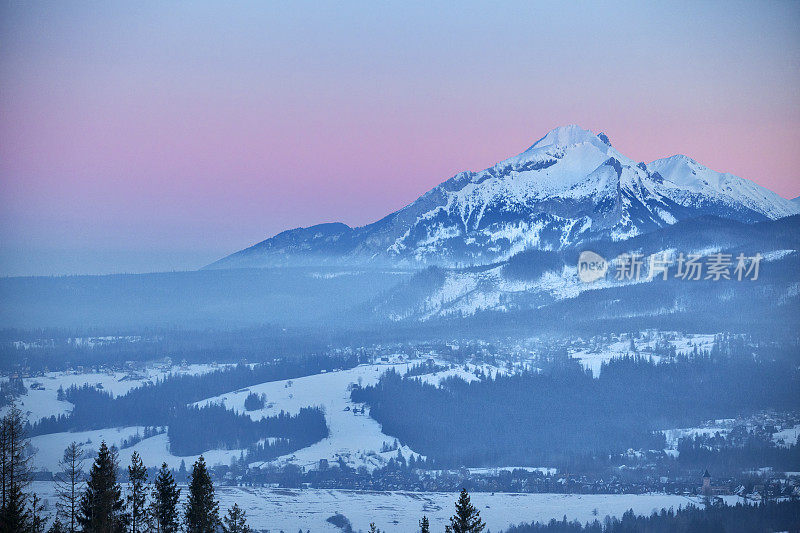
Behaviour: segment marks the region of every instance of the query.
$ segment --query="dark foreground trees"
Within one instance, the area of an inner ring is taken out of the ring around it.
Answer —
[[[189,493],[182,521],[179,511],[180,490],[167,464],[163,463],[155,478],[151,490],[147,482],[147,469],[137,452],[133,453],[128,471],[127,493],[124,499],[117,477],[117,451],[102,442],[77,508],[76,521],[80,531],[88,533],[176,533],[180,531],[182,522],[187,533],[216,533],[221,529],[226,533],[250,533],[245,511],[235,504],[221,522],[212,480],[202,456],[194,463],[189,482]],[[70,526],[63,521],[69,514],[61,512],[51,528],[52,533],[70,532]],[[65,452],[65,457],[73,457],[76,447],[72,444]],[[30,529],[0,529],[4,533],[8,531],[27,533]]]
[[[459,498],[456,503],[456,513],[450,519],[450,524],[445,527],[446,533],[480,533],[485,527],[485,523],[481,520],[479,512],[471,503],[469,495],[466,490],[462,488]]]
[[[146,504],[147,494],[147,471],[137,451],[132,453],[131,464],[128,468],[128,494],[126,500],[129,512],[128,516],[129,528],[129,533],[143,533],[148,530],[149,520],[148,509]]]
[[[420,533],[430,533],[430,525],[427,516],[423,516],[419,523],[420,531]]]
[[[202,455],[198,460],[194,463],[189,484],[189,494],[185,509],[185,528],[187,533],[214,533],[220,523],[218,511],[219,506],[215,499],[214,488]]]
[[[84,533],[144,533],[152,531],[159,533],[176,533],[181,530],[181,519],[179,511],[180,490],[167,464],[163,463],[156,476],[151,491],[147,482],[147,470],[137,452],[133,453],[128,471],[128,486],[126,498],[123,500],[121,486],[117,481],[117,458],[115,448],[110,448],[103,442],[91,470],[86,488],[81,498],[76,521]],[[202,455],[194,464],[189,482],[189,493],[183,518],[186,533],[217,533],[220,528],[226,533],[251,533],[247,524],[245,511],[235,505],[228,512],[223,522],[219,518],[219,507],[215,497],[213,484]],[[67,529],[60,520],[53,531],[59,533]]]
[[[48,516],[44,502],[38,494],[25,492],[31,481],[33,452],[25,432],[26,425],[23,413],[12,403],[0,420],[0,533],[44,533],[46,524],[52,520],[50,533],[145,533],[151,531],[162,533],[178,533],[181,521],[178,509],[180,491],[166,463],[162,464],[151,492],[147,482],[147,469],[137,452],[133,453],[128,471],[128,490],[125,498],[118,478],[117,449],[102,442],[83,489],[84,479],[81,446],[73,442],[65,450],[55,482],[57,501],[55,516]],[[220,519],[211,478],[202,455],[193,466],[184,518],[187,533],[216,533],[220,528],[227,533],[250,533],[245,511],[235,505],[229,511],[223,523]]]
[[[57,519],[61,527],[70,533],[76,533],[78,526],[77,519],[81,495],[83,491],[83,474],[82,447],[74,441],[64,450],[64,454],[59,463],[60,470],[55,477],[57,500]]]
[[[154,482],[151,507],[151,513],[157,533],[178,533],[180,526],[180,520],[178,510],[178,503],[180,495],[180,490],[177,486],[173,476],[166,463],[163,463]]]
[[[0,422],[0,531],[6,532],[29,531],[33,526],[33,518],[28,505],[28,496],[25,491],[30,482],[31,472],[29,445],[25,433],[25,422],[23,414],[13,403]]]
[[[31,533],[44,533],[47,520],[45,513],[45,505],[41,498],[35,493],[33,493],[30,498],[29,519],[28,531]]]
[[[162,464],[151,491],[146,488],[146,467],[136,453],[128,469],[129,477],[126,507],[117,478],[117,451],[102,442],[77,510],[76,520],[80,531],[90,533],[117,533],[140,532],[177,533],[181,522],[178,509],[180,492],[166,463]],[[637,516],[630,510],[619,518],[606,518],[602,524],[598,521],[586,523],[553,520],[547,524],[533,523],[511,527],[506,533],[664,533],[668,532],[691,533],[703,531],[745,532],[754,531],[800,531],[800,501],[793,500],[749,505],[709,505],[703,509],[691,506],[676,510],[662,510],[649,516]],[[27,446],[26,439],[17,440],[18,413],[4,416],[0,428],[0,495],[4,504],[0,533],[44,533],[45,524],[50,520],[39,496],[22,492],[23,481],[30,479],[30,473],[14,461],[16,446]],[[202,457],[192,467],[183,523],[188,533],[251,533],[244,510],[235,503],[221,521],[212,480]],[[455,506],[455,511],[444,531],[451,533],[482,533],[486,526],[466,490],[462,489]],[[62,519],[69,515],[60,510],[48,532],[63,533],[71,529]],[[419,523],[421,533],[429,533],[431,527],[427,517],[422,517]],[[20,512],[12,514],[13,494],[20,494]],[[76,447],[72,444],[65,452],[65,457],[75,456]],[[369,531],[379,533],[380,529],[372,522]]]
[[[246,522],[246,512],[237,506],[239,505],[235,503],[229,510],[223,521],[222,527],[223,533],[251,533],[251,530]]]
[[[122,491],[117,479],[117,473],[118,463],[115,449],[109,449],[105,442],[101,442],[98,455],[91,469],[86,489],[81,499],[77,521],[83,531],[89,533],[124,533],[128,521],[125,515],[125,504],[122,498]]]

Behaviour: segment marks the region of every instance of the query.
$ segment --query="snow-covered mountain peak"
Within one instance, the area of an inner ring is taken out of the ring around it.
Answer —
[[[415,264],[483,264],[504,260],[526,249],[558,249],[597,239],[624,240],[690,218],[711,215],[748,223],[800,213],[800,206],[752,182],[727,173],[718,173],[681,154],[644,164],[632,160],[615,149],[605,134],[597,134],[573,124],[553,129],[526,150],[479,172],[460,172],[405,207],[373,223],[355,229],[341,224],[287,231],[219,262],[216,266],[240,265],[313,264],[329,261],[403,261]]]
[[[744,207],[769,218],[778,218],[798,213],[797,205],[773,192],[749,180],[727,173],[717,172],[684,155],[675,155],[670,157],[659,159],[646,165],[651,172],[657,172],[664,180],[663,185],[670,190],[670,196],[687,199],[694,198],[690,203],[696,205],[704,202],[715,201],[735,207]],[[683,204],[687,202],[678,201]]]
[[[525,151],[527,152],[548,147],[564,148],[575,145],[585,143],[593,144],[602,150],[610,145],[590,130],[586,130],[575,124],[554,128]],[[608,138],[604,136],[606,141]]]
[[[679,186],[688,186],[696,188],[702,188],[701,179],[698,179],[698,173],[708,176],[712,173],[716,174],[708,168],[700,164],[692,158],[681,154],[677,154],[672,156],[656,160],[647,164],[648,169],[659,173],[664,178]],[[717,177],[714,181],[718,181]]]

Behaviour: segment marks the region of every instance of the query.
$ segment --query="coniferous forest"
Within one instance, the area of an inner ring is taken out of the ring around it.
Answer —
[[[756,361],[751,358],[732,358],[704,354],[677,356],[674,362],[657,363],[641,358],[616,359],[604,365],[597,379],[575,362],[567,361],[544,370],[533,370],[508,376],[496,375],[468,383],[459,379],[451,379],[436,387],[413,377],[402,377],[397,373],[386,373],[376,385],[353,389],[352,400],[369,404],[371,416],[381,423],[385,430],[444,467],[477,466],[504,464],[559,464],[571,457],[583,455],[617,453],[630,449],[664,449],[664,436],[655,432],[660,428],[688,426],[697,422],[762,409],[795,410],[800,408],[800,383],[796,369],[787,361]]]

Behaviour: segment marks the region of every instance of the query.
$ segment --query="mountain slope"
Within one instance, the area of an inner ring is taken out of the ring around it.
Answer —
[[[623,241],[604,240],[590,243],[591,250],[610,261],[624,254],[635,253],[642,255],[641,278],[617,280],[613,263],[603,278],[592,283],[580,282],[576,267],[584,245],[555,251],[527,250],[505,261],[480,267],[458,268],[433,267],[420,272],[370,303],[369,314],[397,321],[427,321],[438,319],[475,317],[489,313],[514,314],[537,313],[541,320],[551,318],[548,310],[569,309],[576,317],[561,316],[565,320],[617,317],[688,315],[712,309],[735,309],[737,313],[761,313],[774,311],[790,301],[797,306],[800,283],[797,274],[800,256],[800,214],[750,225],[710,216],[681,221],[673,225]],[[731,253],[731,273],[739,253],[749,257],[762,254],[758,278],[738,281],[733,273],[728,280],[685,280],[676,278],[677,270],[676,259],[679,253],[708,256],[717,252]],[[648,279],[648,256],[662,253],[671,258],[667,279]],[[580,302],[593,301],[594,314],[587,312]]]
[[[554,129],[523,152],[480,172],[460,172],[402,209],[374,223],[356,229],[339,223],[289,230],[218,261],[207,268],[358,263],[431,264],[445,265],[484,264],[504,260],[526,249],[559,249],[594,240],[623,240],[697,216],[712,215],[749,223],[800,213],[799,205],[747,180],[711,170],[682,155],[646,163],[637,163],[617,151],[606,136],[573,125]]]

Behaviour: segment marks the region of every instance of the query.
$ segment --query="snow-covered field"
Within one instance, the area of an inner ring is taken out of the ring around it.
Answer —
[[[350,389],[355,385],[365,386],[374,384],[390,368],[402,374],[428,357],[406,361],[394,356],[387,361],[288,380],[262,383],[202,400],[199,405],[215,403],[257,419],[282,412],[297,413],[302,407],[321,406],[331,433],[326,439],[276,460],[272,464],[292,463],[307,469],[316,468],[322,458],[332,462],[342,460],[353,468],[363,466],[371,470],[396,456],[397,450],[380,452],[395,443],[395,436],[387,435],[363,407],[350,401]],[[236,502],[248,512],[250,525],[262,531],[341,531],[326,520],[337,513],[347,518],[355,531],[366,531],[373,520],[384,531],[413,531],[422,514],[429,516],[434,530],[441,530],[452,512],[457,493],[431,493],[229,487],[217,486],[222,510]],[[683,496],[660,494],[632,495],[592,495],[473,493],[473,500],[492,531],[523,521],[569,518],[584,521],[619,515],[631,508],[637,513],[689,504],[691,500]],[[55,414],[68,413],[72,405],[56,398],[58,387],[88,384],[117,395],[176,371],[198,374],[221,368],[216,365],[193,365],[179,369],[150,365],[135,372],[53,373],[23,380],[28,390],[19,403],[32,421]],[[87,469],[102,440],[119,448],[120,466],[128,465],[132,452],[137,451],[147,466],[158,466],[163,462],[176,469],[183,460],[189,468],[198,456],[175,456],[170,452],[167,434],[159,434],[122,449],[123,441],[144,432],[144,427],[135,426],[34,436],[32,444],[36,451],[34,467],[55,472],[66,445],[73,441],[84,444]],[[415,378],[437,386],[451,376],[474,382],[482,374],[504,374],[535,366],[538,349],[521,347],[510,356],[491,365],[470,363],[454,365],[434,354],[433,361],[447,369]],[[568,352],[597,374],[603,361],[631,355],[631,342],[628,336],[571,340]],[[637,354],[648,356],[671,345],[678,352],[710,349],[714,336],[647,331],[633,339]],[[715,420],[700,427],[664,430],[670,448],[674,448],[681,437],[699,434],[728,433],[736,420]],[[243,452],[236,450],[209,450],[203,453],[208,465],[228,464]],[[795,419],[777,426],[774,441],[795,442],[800,431]],[[264,395],[267,400],[263,409],[245,412],[244,403],[249,393]],[[32,489],[52,501],[53,488],[50,482],[35,482]],[[513,468],[500,466],[496,468],[470,469],[470,474],[485,475]],[[519,467],[554,475],[556,470],[530,466]],[[406,458],[418,453],[399,442],[401,451]],[[265,465],[258,461],[253,467]]]
[[[304,407],[319,406],[324,408],[330,434],[328,438],[287,456],[276,459],[277,463],[290,461],[306,468],[317,466],[321,458],[333,461],[341,458],[351,467],[365,466],[370,470],[397,455],[396,451],[380,453],[384,445],[391,445],[395,439],[383,433],[378,423],[360,410],[361,406],[350,401],[350,386],[357,384],[365,386],[375,384],[383,373],[390,369],[403,373],[410,366],[421,361],[410,361],[406,363],[361,365],[351,369],[324,373],[300,378],[264,383],[201,401],[200,405],[218,403],[238,412],[245,413],[256,420],[266,416],[273,416],[283,411],[294,414]],[[245,412],[244,401],[250,392],[267,395],[265,409]],[[401,446],[402,453],[407,459],[414,452],[406,446]],[[358,414],[354,413],[355,408],[359,409]]]
[[[355,531],[366,531],[372,521],[381,529],[390,533],[414,531],[422,515],[428,516],[433,530],[441,531],[454,510],[454,503],[459,495],[452,493],[384,492],[311,489],[292,489],[233,487],[218,487],[216,493],[223,511],[235,502],[247,512],[250,527],[275,533],[282,531],[289,533],[299,529],[334,533],[342,531],[326,521],[337,513],[347,518]],[[590,495],[483,493],[471,493],[472,500],[490,530],[495,531],[523,521],[548,521],[552,518],[561,519],[565,514],[569,520],[591,521],[596,518],[602,521],[605,516],[619,516],[630,508],[638,514],[647,514],[656,509],[682,506],[698,502],[683,496],[660,494],[622,495]],[[53,504],[53,483],[36,481],[31,488]],[[730,504],[740,500],[736,497],[726,497]],[[182,498],[186,495],[185,485],[182,490]]]
[[[479,379],[477,375],[479,373],[493,376],[498,375],[504,375],[509,373],[508,369],[486,364],[479,365],[469,364],[455,365],[451,368],[437,372],[422,375],[417,378],[428,384],[439,386],[445,379],[455,377],[467,382],[475,381]],[[439,365],[445,362],[437,361]]]
[[[681,334],[669,332],[657,332],[649,331],[646,336],[634,340],[636,352],[645,357],[651,357],[657,362],[660,358],[652,353],[658,344],[663,346],[670,345],[675,348],[676,353],[691,353],[695,348],[699,350],[710,350],[714,343],[714,335],[704,334]],[[630,339],[626,338],[598,344],[590,347],[582,347],[570,350],[570,355],[574,358],[579,359],[586,368],[591,369],[595,377],[599,375],[602,364],[609,361],[613,358],[631,356],[634,352],[631,348]]]
[[[396,456],[396,451],[380,451],[394,444],[395,437],[383,433],[380,426],[363,407],[350,401],[350,388],[357,384],[364,386],[374,384],[389,368],[402,373],[424,359],[403,361],[397,357],[388,361],[294,379],[263,383],[203,400],[197,404],[218,403],[238,412],[244,412],[244,400],[250,392],[266,396],[265,408],[247,413],[254,420],[284,412],[294,414],[304,407],[319,406],[323,408],[330,431],[329,437],[308,447],[277,459],[274,463],[290,462],[305,468],[315,468],[323,458],[331,462],[342,460],[353,468],[364,466],[371,470]],[[69,413],[73,406],[69,402],[57,399],[57,389],[89,384],[115,395],[122,395],[136,387],[174,373],[202,374],[225,366],[210,364],[166,367],[158,364],[150,364],[130,371],[82,372],[54,372],[22,380],[29,391],[18,399],[18,404],[33,423],[44,417]],[[86,444],[87,452],[95,451],[102,439],[120,448],[120,459],[125,465],[133,451],[138,451],[147,465],[159,465],[163,462],[175,468],[184,460],[189,466],[198,456],[176,456],[170,453],[167,434],[156,435],[122,450],[122,440],[144,431],[142,427],[123,427],[73,433],[60,433],[35,437],[32,442],[38,453],[33,462],[37,468],[55,471],[65,446],[72,441]],[[421,381],[436,385],[451,376],[474,382],[480,373],[492,375],[514,372],[521,368],[532,368],[538,351],[534,348],[525,355],[492,365],[471,363],[455,365],[434,356],[436,363],[448,369],[418,377]],[[614,357],[625,357],[631,354],[631,340],[626,336],[575,340],[568,351],[597,375],[602,363]],[[646,356],[659,347],[671,345],[679,352],[711,348],[713,336],[646,331],[634,340],[636,351]],[[233,458],[239,458],[242,450],[208,450],[203,454],[210,465],[229,464]],[[775,437],[791,443],[797,439],[798,428],[787,428]],[[667,436],[672,443],[696,430],[672,430]],[[420,454],[399,442],[401,451],[406,458]],[[702,428],[711,433],[721,428]],[[265,463],[257,462],[251,466],[261,466]]]
[[[363,406],[350,402],[350,388],[357,384],[365,386],[374,384],[385,371],[392,369],[401,373],[423,360],[411,360],[406,362],[392,362],[366,365],[294,379],[263,383],[200,401],[199,405],[217,403],[238,412],[245,412],[244,401],[249,393],[265,394],[266,402],[264,409],[246,412],[250,417],[257,420],[265,416],[273,416],[283,411],[294,414],[304,407],[319,406],[324,409],[330,432],[329,437],[308,447],[277,459],[273,463],[290,462],[305,468],[315,468],[323,458],[331,462],[343,460],[351,467],[365,466],[370,470],[382,465],[397,454],[396,450],[381,452],[395,443],[395,437],[383,433],[379,424],[363,411]],[[121,465],[127,464],[133,451],[137,451],[147,465],[159,465],[163,462],[176,469],[183,460],[189,466],[198,456],[177,456],[170,453],[167,435],[161,434],[143,440],[130,447],[121,448],[124,440],[144,431],[143,427],[132,426],[88,431],[55,433],[33,437],[32,443],[37,452],[33,462],[37,469],[56,471],[65,447],[73,441],[83,444],[88,456],[95,452],[102,440],[119,448]],[[83,384],[98,385],[114,395],[125,394],[134,387],[166,375],[170,372],[157,366],[149,366],[135,375],[122,372],[94,373],[49,373],[41,377],[24,379],[29,391],[17,402],[33,421],[47,416],[68,413],[72,407],[70,403],[56,399],[57,388]],[[438,384],[445,378],[456,376],[469,381],[476,380],[478,371],[489,374],[504,373],[506,369],[493,366],[468,364],[455,367],[445,371],[419,377],[429,383]],[[208,465],[229,464],[233,458],[239,458],[242,450],[209,450],[203,453]],[[214,365],[191,365],[181,371],[187,373],[203,373],[219,368]],[[406,458],[419,454],[401,443],[400,450]],[[44,390],[30,389],[33,382],[42,385]],[[251,466],[263,466],[262,461]]]
[[[726,437],[730,434],[731,430],[738,426],[743,426],[751,430],[753,425],[752,421],[732,419],[724,419],[722,420],[710,421],[701,427],[668,429],[662,431],[666,439],[667,451],[674,454],[677,453],[677,447],[680,439],[699,436],[712,437],[718,433],[721,437]],[[800,425],[794,425],[787,427],[783,427],[777,430],[772,433],[772,440],[776,446],[783,447],[788,447],[797,443],[797,440],[800,435]]]
[[[200,455],[176,456],[169,451],[169,442],[166,434],[161,434],[145,439],[130,447],[121,448],[123,440],[144,431],[144,427],[130,426],[131,427],[110,428],[88,431],[55,433],[33,437],[31,443],[36,452],[33,461],[35,469],[56,472],[60,470],[58,464],[63,455],[63,451],[67,445],[73,442],[83,445],[85,469],[89,469],[102,440],[109,446],[115,445],[119,450],[119,459],[121,467],[127,466],[134,451],[138,452],[147,467],[159,466],[165,461],[170,468],[178,469],[182,460],[189,469]],[[208,450],[202,454],[207,464],[213,466],[220,464],[230,464],[231,460],[239,457],[244,450],[235,449],[231,450]]]
[[[718,433],[724,437],[730,432],[730,427],[717,425],[715,426],[692,428],[680,428],[665,430],[661,431],[665,436],[667,448],[665,449],[676,451],[680,439],[702,436],[711,437]]]
[[[795,425],[795,426],[783,429],[773,434],[773,440],[778,446],[788,447],[797,443],[800,436],[800,425]]]
[[[79,387],[86,384],[97,387],[116,396],[123,395],[142,384],[160,379],[172,374],[202,374],[222,368],[226,365],[194,364],[183,367],[176,366],[168,367],[150,364],[143,368],[131,371],[75,372],[48,372],[42,376],[23,378],[23,382],[28,392],[17,399],[17,406],[27,415],[29,422],[33,423],[43,418],[53,415],[57,416],[71,412],[73,406],[69,402],[56,399],[59,387],[65,390],[74,385]]]

